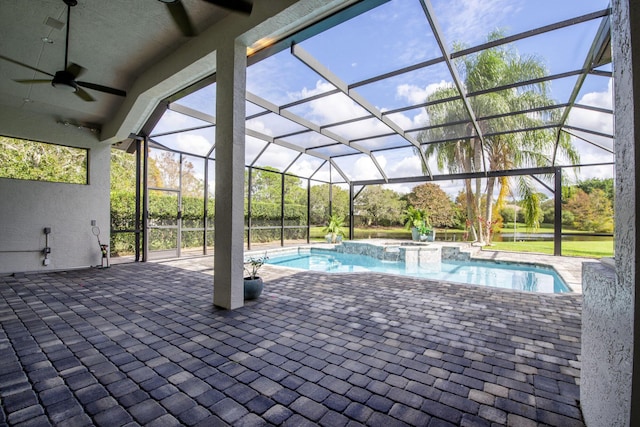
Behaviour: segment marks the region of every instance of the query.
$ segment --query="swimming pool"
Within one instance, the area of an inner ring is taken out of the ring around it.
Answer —
[[[387,261],[360,254],[351,254],[313,248],[307,251],[269,255],[268,264],[307,270],[335,273],[360,272],[374,272],[395,274],[461,283],[543,293],[558,293],[571,292],[570,289],[552,268],[513,263],[499,263],[475,260],[463,261],[443,260],[439,262],[431,262],[424,265],[407,265],[401,261]]]

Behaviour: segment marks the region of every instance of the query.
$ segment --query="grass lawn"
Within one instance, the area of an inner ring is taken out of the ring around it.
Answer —
[[[613,257],[614,245],[613,240],[602,241],[602,240],[595,241],[562,241],[562,256],[574,256],[594,258],[609,257]],[[553,254],[553,242],[549,241],[527,241],[519,242],[495,242],[490,246],[485,247],[484,250],[496,250],[520,252],[535,252],[549,254]]]
[[[522,223],[516,223],[516,232],[519,233],[542,234],[554,234],[554,228],[552,224],[548,224],[544,223],[538,228],[534,230],[528,227]],[[514,229],[513,227],[513,223],[505,223],[499,231],[502,233],[513,233]],[[572,228],[563,227],[562,230],[563,233],[573,233],[577,234],[582,233],[589,233],[585,231],[576,230]]]

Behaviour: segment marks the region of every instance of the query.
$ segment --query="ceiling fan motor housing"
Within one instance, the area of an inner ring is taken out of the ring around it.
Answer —
[[[78,88],[77,84],[75,81],[75,76],[66,70],[57,71],[52,81],[51,82],[52,86],[61,89],[66,90],[70,92],[76,92]]]

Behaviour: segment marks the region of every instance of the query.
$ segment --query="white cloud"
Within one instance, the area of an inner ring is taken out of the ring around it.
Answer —
[[[196,126],[205,124],[205,122],[199,120],[189,116],[169,110],[166,110],[161,119],[153,130],[152,135],[161,133],[190,128]]]
[[[264,148],[265,142],[259,139],[248,136],[245,140],[245,155],[246,163],[250,164],[260,152]]]
[[[398,160],[393,162],[388,168],[388,172],[390,176],[418,176],[422,175],[421,160],[416,154],[412,156],[405,156]]]
[[[571,112],[567,123],[573,126],[606,134],[613,134],[613,116],[605,113],[602,113],[580,108],[574,108]],[[613,157],[610,153],[595,146],[587,143],[579,139],[572,137],[572,141],[579,149],[581,164],[600,163],[612,161]],[[602,108],[611,109],[613,101],[612,92],[612,80],[610,80],[606,91],[586,93],[576,103]],[[578,179],[597,178],[607,178],[612,176],[613,170],[612,166],[599,166],[580,168]],[[580,133],[585,139],[608,148],[612,148],[612,139],[585,133]]]
[[[407,84],[398,85],[396,93],[398,97],[407,99],[412,105],[422,103],[427,101],[428,97],[440,89],[451,87],[452,83],[441,80],[440,82],[427,85],[423,88],[415,85]]]
[[[254,119],[247,122],[246,121],[246,126],[247,128],[260,133],[273,136],[273,130],[269,127],[266,124],[262,119]]]
[[[570,125],[609,134],[613,134],[613,119],[612,115],[607,114],[580,108],[573,108],[568,121]],[[612,89],[612,80],[610,78],[607,91],[603,92],[591,92],[584,95],[576,103],[596,107],[607,109],[612,109],[613,100]]]
[[[414,127],[423,126],[427,125],[429,121],[429,117],[426,111],[427,110],[421,110],[421,112],[415,116],[414,115],[413,122]]]
[[[320,165],[321,160],[315,159],[314,160],[310,159],[301,159],[303,160],[298,160],[290,170],[291,173],[305,177],[308,177],[316,171]]]
[[[320,123],[336,123],[350,118],[361,117],[367,114],[365,110],[345,95],[341,94],[337,94],[315,100],[309,103],[311,117],[316,119]]]
[[[471,45],[485,41],[488,32],[494,28],[487,27],[487,23],[491,23],[495,26],[504,26],[520,7],[520,1],[508,0],[466,0],[462,1],[440,0],[434,5],[442,27],[445,32],[446,40],[449,49],[453,42],[464,42]]]
[[[606,108],[611,109],[613,105],[613,79],[609,79],[607,90],[606,92],[593,92],[585,94],[577,103],[581,104],[596,106],[602,108]]]
[[[272,143],[260,156],[256,163],[258,165],[275,167],[281,171],[288,167],[294,160],[298,153],[289,149]]]
[[[394,113],[396,114],[389,115],[388,118],[399,126],[400,128],[405,129],[410,129],[413,127],[414,121],[409,117],[403,113]]]
[[[212,142],[208,141],[204,136],[192,134],[177,134],[176,147],[177,150],[191,153],[206,154],[210,150],[212,146]]]
[[[399,52],[398,57],[398,62],[405,64],[413,64],[425,60],[428,54],[433,54],[434,49],[431,42],[425,47],[425,40],[421,38],[404,39],[400,46],[397,46]]]
[[[425,109],[421,109],[416,112],[416,110],[413,110],[413,116],[406,114],[409,112],[402,112],[391,114],[387,116],[390,120],[394,122],[403,129],[408,130],[427,125],[428,123],[428,115]]]
[[[381,176],[377,168],[370,158],[362,156],[353,165],[352,172],[352,176],[354,180],[359,180],[380,179]],[[382,155],[377,160],[384,171],[384,168],[386,161]]]
[[[301,91],[297,92],[288,92],[287,94],[290,100],[294,100],[303,99],[333,90],[335,88],[332,84],[318,80],[315,87],[310,89],[304,87]]]
[[[336,159],[336,164],[345,174],[351,180],[359,181],[362,180],[374,180],[382,178],[378,169],[371,159],[371,158],[365,155],[361,155],[354,161],[350,158],[340,158]],[[378,156],[377,159],[380,166],[384,169],[387,160],[382,156]]]

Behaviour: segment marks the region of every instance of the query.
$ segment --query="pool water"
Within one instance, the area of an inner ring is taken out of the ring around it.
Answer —
[[[571,291],[554,269],[514,263],[498,263],[486,261],[444,261],[423,266],[407,266],[404,262],[394,261],[387,261],[363,255],[349,254],[313,249],[309,252],[277,255],[270,255],[268,264],[315,271],[334,273],[357,272],[375,272],[395,274],[438,280],[534,292],[551,293],[562,293]]]

